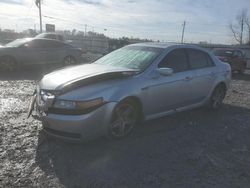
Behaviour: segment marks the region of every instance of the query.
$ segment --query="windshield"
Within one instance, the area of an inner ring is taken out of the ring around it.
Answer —
[[[230,57],[233,55],[233,51],[231,50],[218,50],[214,51],[214,54],[217,56]]]
[[[94,63],[98,64],[115,66],[120,67],[132,69],[137,69],[135,70],[141,71],[145,70],[159,55],[163,50],[164,49],[152,47],[132,46],[128,46],[123,48],[122,48],[115,51],[101,58],[95,62]]]
[[[27,38],[25,39],[17,39],[11,42],[6,44],[5,46],[8,47],[18,47],[22,45],[31,40],[32,39]]]

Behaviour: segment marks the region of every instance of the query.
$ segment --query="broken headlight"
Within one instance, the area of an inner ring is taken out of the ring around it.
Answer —
[[[68,100],[56,99],[53,105],[53,107],[50,111],[51,113],[68,114],[82,114],[87,113],[99,107],[104,104],[105,104],[105,100],[104,102],[103,98],[97,98],[95,99],[94,99],[86,101],[74,101]]]

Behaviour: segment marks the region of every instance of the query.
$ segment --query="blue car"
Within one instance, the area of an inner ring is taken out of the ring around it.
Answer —
[[[124,47],[113,52],[103,57],[91,64],[80,65],[67,68],[53,72],[44,76],[38,85],[30,104],[29,116],[35,108],[35,113],[43,123],[44,131],[53,136],[74,140],[86,140],[105,135],[110,138],[117,139],[124,137],[133,131],[139,120],[148,120],[206,105],[215,110],[220,107],[225,96],[231,80],[231,69],[229,64],[222,62],[205,50],[196,46],[188,45],[179,45],[155,43],[146,43],[144,44],[136,44]]]

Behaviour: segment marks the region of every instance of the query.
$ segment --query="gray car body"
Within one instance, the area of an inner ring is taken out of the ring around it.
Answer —
[[[81,60],[81,52],[79,49],[75,48],[72,46],[63,42],[58,41],[50,39],[41,39],[32,38],[28,39],[25,39],[28,41],[24,43],[27,44],[34,42],[39,43],[45,43],[45,46],[31,47],[23,45],[22,45],[18,47],[8,47],[4,46],[0,48],[0,58],[5,56],[12,57],[18,65],[24,66],[25,65],[49,64],[57,64],[62,63],[65,57],[70,56],[74,58],[78,62],[82,61]],[[57,44],[57,47],[53,46],[53,44]],[[51,48],[50,44],[52,44]]]
[[[136,46],[146,46],[151,47],[162,48],[165,50],[154,61],[148,68],[141,73],[137,74],[132,74],[124,78],[107,80],[101,81],[88,85],[81,86],[57,96],[58,99],[87,101],[96,98],[103,97],[107,104],[86,115],[78,116],[48,114],[42,118],[46,122],[44,126],[54,130],[65,132],[78,133],[81,135],[81,139],[89,139],[106,134],[112,115],[113,111],[117,104],[127,98],[132,98],[138,102],[141,106],[144,119],[148,120],[160,117],[201,106],[207,103],[214,89],[218,84],[223,83],[228,89],[231,78],[231,70],[229,65],[220,61],[204,49],[191,45],[179,45],[155,43],[147,43],[143,44],[133,44]],[[87,64],[62,70],[46,75],[39,84],[39,90],[58,91],[63,90],[64,87],[73,84],[78,81],[95,77],[102,74],[116,72],[130,73],[135,70],[92,64]],[[214,62],[214,66],[201,69],[190,70],[174,74],[170,76],[165,76],[161,75],[156,71],[160,62],[166,57],[168,53],[176,49],[196,49],[204,52],[208,54]],[[60,137],[65,137],[50,132],[49,134]]]

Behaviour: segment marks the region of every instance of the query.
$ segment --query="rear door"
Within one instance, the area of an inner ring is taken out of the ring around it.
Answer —
[[[200,50],[196,49],[187,49],[189,61],[194,76],[192,82],[190,82],[192,90],[192,99],[193,103],[198,103],[202,101],[207,97],[213,86],[213,84],[216,78],[216,67],[213,61],[210,56],[206,53]]]

